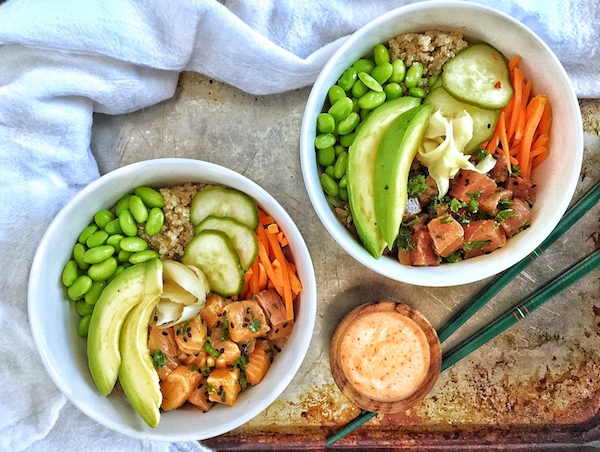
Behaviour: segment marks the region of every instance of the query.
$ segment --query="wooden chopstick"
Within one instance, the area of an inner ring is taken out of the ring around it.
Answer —
[[[505,330],[553,297],[599,266],[600,260],[600,249],[596,251],[536,293],[531,296],[519,306],[503,315],[495,321],[475,333],[443,356],[441,371],[445,370]],[[501,274],[481,292],[456,316],[446,325],[439,330],[438,335],[441,341],[445,340],[452,334],[525,268],[572,226],[581,216],[597,203],[600,197],[600,181],[582,197],[563,217],[557,226],[535,251],[518,263]],[[374,417],[376,413],[362,410],[360,415],[326,440],[326,446],[330,446],[356,429]]]

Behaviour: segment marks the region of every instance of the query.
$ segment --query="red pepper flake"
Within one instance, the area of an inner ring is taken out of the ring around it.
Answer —
[[[500,89],[501,87],[501,82],[498,81],[494,86],[496,89]]]

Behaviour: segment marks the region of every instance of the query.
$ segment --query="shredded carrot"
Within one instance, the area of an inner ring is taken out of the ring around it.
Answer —
[[[252,295],[259,293],[260,289],[259,288],[259,263],[260,265],[259,259],[255,259],[250,269],[245,274],[251,273],[249,281],[249,290]]]
[[[289,244],[289,243],[283,231],[280,231],[277,235],[278,240],[281,246],[283,247]]]
[[[531,170],[530,154],[535,132],[538,126],[542,116],[546,102],[546,96],[542,95],[534,96],[527,107],[527,119],[523,134],[521,153],[522,157],[521,162],[521,172],[523,176],[529,178]]]
[[[502,111],[499,118],[499,124],[497,127],[500,132],[500,141],[502,145],[503,154],[505,155],[507,168],[509,175],[511,172],[510,156],[509,149],[508,140],[506,126],[505,117],[505,113],[506,112]]]
[[[282,275],[283,293],[280,293],[283,299],[286,308],[287,320],[291,320],[294,318],[293,303],[290,282],[287,266],[287,261],[279,244],[275,235],[271,234],[267,234],[267,236],[271,246],[275,253],[276,257],[280,264]]]
[[[516,66],[513,71],[513,81],[514,93],[511,99],[512,104],[510,112],[507,112],[510,118],[507,128],[507,135],[510,139],[514,135],[518,120],[521,113],[521,109],[523,92],[523,74],[521,70]]]
[[[279,231],[278,225],[276,223],[272,223],[267,226],[267,232],[270,234],[277,234]]]
[[[510,72],[520,64],[521,58],[520,56],[515,56],[509,61],[508,66]]]
[[[260,216],[260,224],[264,226],[265,225],[273,224],[274,222],[274,220],[272,216],[264,214],[265,215]]]
[[[258,262],[258,269],[259,267],[258,276],[258,291],[257,293],[265,289],[267,285],[267,281],[268,279],[264,265],[260,262]]]

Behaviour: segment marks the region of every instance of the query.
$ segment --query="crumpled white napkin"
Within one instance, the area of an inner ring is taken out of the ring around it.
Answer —
[[[180,70],[197,71],[254,94],[271,94],[310,85],[331,53],[357,28],[386,11],[415,1],[363,0],[232,0],[161,1],[109,0],[87,3],[76,0],[0,0],[0,257],[0,331],[0,349],[2,353],[0,404],[0,451],[37,450],[178,450],[198,450],[196,443],[172,444],[134,440],[103,428],[72,407],[49,379],[38,357],[27,322],[26,291],[30,267],[38,242],[55,214],[84,186],[100,176],[89,146],[93,113],[122,114],[154,104],[173,96]],[[580,97],[600,97],[600,6],[596,0],[530,0],[521,4],[516,0],[479,1],[509,13],[537,32],[553,49],[565,67]]]

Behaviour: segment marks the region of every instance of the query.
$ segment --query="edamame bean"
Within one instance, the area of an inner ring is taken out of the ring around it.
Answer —
[[[350,67],[342,74],[338,80],[337,84],[345,91],[350,91],[357,79],[357,72],[354,67]]]
[[[86,244],[88,248],[91,248],[103,245],[105,244],[108,238],[108,234],[103,230],[100,230],[95,232],[87,239]]]
[[[379,65],[383,63],[389,63],[390,61],[390,56],[388,48],[383,44],[380,43],[375,46],[373,51],[374,61],[376,65]]]
[[[414,87],[409,89],[409,95],[416,98],[421,98],[421,99],[426,97],[426,91],[422,88],[418,87]]]
[[[356,69],[357,73],[364,72],[369,73],[374,69],[375,65],[375,64],[372,60],[366,59],[359,59],[351,66]]]
[[[339,85],[335,85],[328,89],[328,98],[331,105],[333,105],[340,99],[347,96],[344,90]]]
[[[94,233],[99,229],[97,224],[93,223],[88,226],[83,230],[78,239],[79,243],[85,244],[90,236]]]
[[[83,244],[79,243],[78,243],[74,246],[73,251],[73,259],[77,264],[78,267],[83,270],[87,270],[89,268],[89,264],[86,263],[83,258],[84,254],[87,249]]]
[[[345,190],[347,187],[347,175],[344,175],[340,180],[338,185],[340,189],[344,188]]]
[[[317,150],[317,160],[319,164],[325,167],[329,165],[333,164],[336,155],[335,152],[334,147],[330,147],[326,148]]]
[[[125,266],[123,265],[119,265],[116,269],[115,271],[107,281],[109,284],[121,273],[125,270]]]
[[[392,74],[393,70],[392,64],[388,62],[389,63],[382,63],[377,65],[373,70],[370,75],[381,85],[388,81]]]
[[[139,237],[126,237],[121,240],[120,245],[122,250],[132,252],[137,252],[145,250],[148,248],[148,243],[143,239]]]
[[[334,166],[334,178],[338,180],[339,180],[345,175],[346,171],[347,162],[348,154],[349,153],[345,152],[341,154],[338,157]]]
[[[90,289],[86,293],[84,297],[85,302],[89,305],[94,306],[98,300],[104,288],[107,284],[106,281],[93,281]]]
[[[336,138],[333,134],[329,133],[327,134],[320,134],[316,136],[315,141],[315,147],[318,149],[324,149],[324,148],[333,146],[336,142]]]
[[[101,262],[111,256],[115,253],[115,247],[108,245],[101,245],[89,249],[84,253],[83,258],[84,262],[91,264],[96,264]]]
[[[346,148],[340,144],[336,144],[334,147],[335,155],[336,157],[340,155],[343,152],[347,151],[347,148]]]
[[[351,133],[349,134],[340,136],[339,139],[339,144],[345,148],[349,148],[352,144],[356,135],[355,133]]]
[[[148,217],[148,210],[146,206],[140,197],[136,195],[132,195],[129,202],[129,209],[134,219],[138,223],[145,223]]]
[[[392,74],[388,80],[388,82],[393,83],[399,83],[403,81],[405,77],[406,73],[406,67],[402,59],[397,59],[392,62]]]
[[[81,275],[68,287],[67,292],[68,296],[73,300],[77,300],[84,296],[86,292],[90,289],[92,284],[92,280],[90,276],[86,275]]]
[[[352,99],[353,105],[352,112],[359,113],[360,111],[360,107],[358,104],[358,98],[354,97],[350,98]]]
[[[88,276],[94,281],[99,281],[108,280],[112,275],[115,271],[118,265],[116,257],[111,256],[102,262],[90,265],[88,272]]]
[[[115,207],[115,213],[117,217],[119,217],[122,211],[125,210],[129,210],[129,200],[131,196],[132,195],[128,194],[120,198]]]
[[[339,99],[329,108],[328,112],[337,122],[341,121],[347,117],[352,111],[353,105],[352,100],[348,97],[344,97]]]
[[[369,90],[369,89],[361,80],[357,80],[355,84],[353,86],[351,90],[351,93],[353,97],[358,99],[359,98],[366,94]]]
[[[335,121],[332,115],[328,113],[320,113],[317,118],[317,128],[320,133],[332,133],[335,129]]]
[[[398,83],[389,83],[384,86],[384,91],[386,94],[386,100],[392,100],[397,98],[402,97],[403,94],[401,85]]]
[[[114,214],[108,210],[104,209],[99,211],[95,214],[94,219],[95,223],[100,227],[98,228],[104,229],[107,223],[115,218]]]
[[[339,187],[332,177],[325,173],[320,174],[320,181],[323,188],[326,193],[332,196],[337,196],[339,191]]]
[[[137,264],[143,263],[155,258],[158,258],[159,256],[157,252],[153,250],[145,250],[143,251],[137,252],[132,255],[129,260],[130,263],[134,265]]]
[[[93,310],[93,305],[89,305],[83,300],[77,300],[75,304],[76,310],[77,311],[79,315],[84,316],[91,313]]]
[[[116,254],[117,253],[121,250],[120,245],[120,241],[125,237],[121,234],[115,234],[108,237],[106,244],[112,246],[115,250]]]
[[[383,92],[383,88],[379,82],[369,74],[365,72],[360,72],[358,75],[359,79],[365,84],[367,88],[376,92]]]
[[[141,198],[143,202],[148,208],[156,207],[163,208],[165,203],[163,195],[159,192],[149,187],[144,186],[140,186],[134,190],[135,194]]]
[[[337,196],[332,196],[328,194],[326,194],[326,198],[329,204],[333,206],[334,207],[338,207],[341,203],[341,201],[339,197]]]
[[[423,65],[418,62],[414,62],[407,70],[404,82],[406,87],[409,88],[416,87],[423,75]]]
[[[334,168],[333,164],[328,166],[325,169],[325,174],[326,174],[332,178],[334,177]]]
[[[162,230],[164,223],[164,214],[162,209],[156,207],[151,209],[150,209],[149,213],[148,218],[145,225],[145,232],[150,236],[154,235],[158,233]]]
[[[357,126],[360,121],[360,115],[352,111],[345,119],[341,121],[338,125],[337,131],[339,135],[345,135],[351,132]]]
[[[434,75],[430,77],[428,81],[428,86],[430,87],[434,85],[437,81],[439,77],[438,75]]]
[[[123,232],[119,222],[119,221],[118,217],[105,225],[104,231],[111,236],[115,234],[122,234]]]
[[[358,101],[361,108],[367,110],[371,110],[379,106],[385,102],[386,96],[385,92],[370,91],[359,99]]]
[[[78,266],[75,260],[71,258],[65,265],[61,277],[62,282],[66,287],[70,287],[75,281],[78,278],[79,274],[78,270]]]
[[[338,196],[339,196],[340,200],[344,201],[348,201],[348,198],[347,189],[340,188]]]
[[[117,254],[117,258],[118,262],[128,262],[133,252],[122,250]]]
[[[79,323],[77,329],[78,335],[82,337],[86,337],[88,333],[89,329],[90,321],[91,317],[91,313],[82,318]]]
[[[137,235],[137,226],[133,217],[133,216],[129,210],[123,210],[118,218],[121,228],[123,232],[126,236],[132,237]]]

